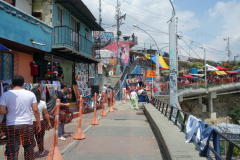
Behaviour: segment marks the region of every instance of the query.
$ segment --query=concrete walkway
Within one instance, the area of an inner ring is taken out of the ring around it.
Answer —
[[[65,160],[74,160],[78,159],[99,160],[107,159],[114,160],[153,160],[158,160],[165,159],[164,153],[161,150],[158,143],[144,114],[142,109],[138,110],[130,110],[130,101],[126,104],[122,105],[120,101],[116,103],[118,110],[114,110],[114,112],[108,112],[107,117],[103,117],[99,122],[100,124],[91,128],[86,134],[86,139],[81,141],[67,154],[64,157]]]

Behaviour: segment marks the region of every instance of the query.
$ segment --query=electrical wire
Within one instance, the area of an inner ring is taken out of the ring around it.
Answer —
[[[198,54],[195,53],[192,49],[190,45],[186,43],[183,39],[179,39],[181,40],[187,45],[188,45],[191,50],[201,59]]]

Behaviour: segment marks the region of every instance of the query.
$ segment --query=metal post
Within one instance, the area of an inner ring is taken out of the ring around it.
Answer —
[[[178,26],[178,16],[176,19],[176,64],[178,68],[178,34],[177,30]],[[178,74],[178,69],[177,71],[177,76]]]
[[[117,51],[118,55],[117,53],[118,57],[117,56],[118,60],[117,63],[119,66],[121,62],[120,61],[120,57],[121,59],[120,54],[120,40],[119,42],[120,38],[120,33],[119,35],[120,28],[119,30],[120,26],[120,25],[119,21],[120,23],[119,15],[120,13],[119,12],[120,10],[119,1],[117,0]]]
[[[99,25],[101,26],[102,21],[101,14],[101,0],[99,0]]]
[[[205,67],[204,65],[205,69],[205,88],[207,88],[206,85],[207,87],[206,81],[207,83],[206,76],[207,76],[206,71],[206,49],[204,47],[204,61]]]
[[[177,72],[178,68],[176,64],[176,40],[175,23],[175,18],[173,18],[170,20],[169,27],[169,44],[170,62],[170,105],[176,108],[178,108],[178,104],[177,89]],[[177,109],[173,109],[173,116],[176,117],[177,115]],[[172,120],[175,120],[175,118],[172,118]]]

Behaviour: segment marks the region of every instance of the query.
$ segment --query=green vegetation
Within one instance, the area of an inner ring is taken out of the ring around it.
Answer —
[[[234,146],[233,153],[233,157],[238,156],[240,156],[240,150],[239,150],[235,147]],[[220,142],[221,155],[226,155],[224,152],[224,142]],[[228,149],[229,143],[230,142],[226,142],[226,151]],[[240,144],[240,142],[236,142],[238,143],[239,146]]]
[[[228,115],[236,121],[237,124],[239,119],[240,121],[240,107],[239,106],[235,106],[237,107],[233,107],[235,108],[229,112]]]

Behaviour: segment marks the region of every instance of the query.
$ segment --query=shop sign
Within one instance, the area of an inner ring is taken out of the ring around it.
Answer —
[[[147,77],[156,77],[156,71],[154,70],[147,70]]]
[[[64,63],[65,59],[61,57],[53,55],[53,62],[62,63]],[[45,53],[44,60],[51,61],[52,59],[52,55],[48,53]]]
[[[113,65],[117,65],[117,59],[116,58],[114,59],[109,59],[109,64]]]
[[[102,63],[100,63],[102,62],[98,63],[98,74],[102,74]]]

